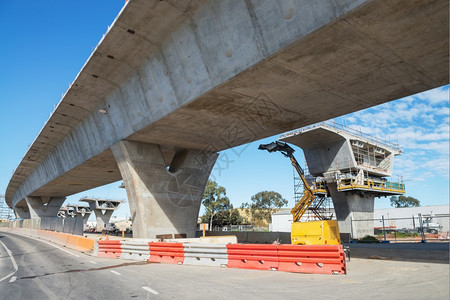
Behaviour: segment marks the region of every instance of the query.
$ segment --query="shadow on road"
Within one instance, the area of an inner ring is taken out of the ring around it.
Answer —
[[[438,243],[404,243],[368,244],[360,244],[356,243],[344,244],[350,247],[351,255],[352,258],[374,259],[386,260],[405,261],[417,262],[440,263],[449,264],[449,250],[450,242],[440,242]]]

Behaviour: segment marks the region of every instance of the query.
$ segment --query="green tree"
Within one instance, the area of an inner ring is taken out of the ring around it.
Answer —
[[[213,228],[216,226],[222,227],[228,225],[237,225],[242,224],[243,220],[238,210],[232,208],[232,204],[230,209],[217,212],[214,216],[214,220],[213,218],[212,223]],[[205,214],[202,218],[202,222],[210,222],[210,215],[209,213],[205,213]]]
[[[271,222],[271,215],[282,207],[287,205],[288,201],[282,197],[279,193],[272,191],[263,191],[256,194],[251,197],[251,204],[247,203],[243,204],[241,208],[245,208],[247,212],[251,213],[253,219],[262,219]]]
[[[233,209],[233,207],[229,199],[226,195],[226,189],[223,187],[218,185],[216,182],[208,180],[203,196],[202,203],[205,208],[205,213],[202,217],[202,222],[208,222],[210,230],[215,226],[222,226],[234,224],[242,224],[242,218],[237,210]]]
[[[420,206],[420,202],[418,199],[408,196],[408,197],[401,195],[399,196],[393,196],[390,198],[391,206],[396,207],[394,208],[409,207],[418,207]]]

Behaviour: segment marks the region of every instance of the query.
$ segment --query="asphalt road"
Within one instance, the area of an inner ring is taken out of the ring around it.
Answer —
[[[407,262],[370,259],[352,259],[348,266],[348,275],[334,275],[303,274],[269,271],[246,270],[182,265],[152,264],[133,262],[124,260],[93,257],[85,254],[38,240],[0,231],[0,299],[192,299],[297,299],[301,298],[318,299],[326,298],[341,299],[369,299],[381,296],[385,299],[449,299],[449,264]]]

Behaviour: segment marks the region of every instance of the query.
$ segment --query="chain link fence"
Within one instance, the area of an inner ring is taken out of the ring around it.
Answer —
[[[356,236],[355,228],[359,228],[363,225],[373,224],[375,236],[380,240],[393,242],[422,241],[420,242],[450,240],[450,234],[449,226],[450,220],[450,214],[442,215],[423,215],[419,213],[418,215],[413,215],[410,217],[389,217],[389,215],[382,215],[382,217],[378,219],[351,219],[351,231],[352,236]]]

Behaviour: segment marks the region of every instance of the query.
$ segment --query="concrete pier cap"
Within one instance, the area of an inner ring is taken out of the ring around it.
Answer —
[[[100,232],[105,229],[106,225],[109,221],[114,211],[118,209],[121,204],[127,202],[124,200],[120,200],[106,199],[94,198],[84,197],[79,200],[81,202],[88,202],[90,211],[95,213],[96,219],[96,232]],[[86,210],[85,212],[84,212],[86,217]],[[85,221],[87,222],[87,218]]]
[[[331,121],[327,121],[299,129],[281,136],[280,140],[296,145],[303,150],[310,174],[317,178],[322,178],[326,184],[329,196],[332,198],[340,233],[348,234],[355,239],[374,234],[373,222],[374,212],[374,201],[375,197],[405,194],[405,183],[397,182],[388,182],[386,178],[391,176],[393,171],[394,156],[402,154],[399,145],[360,132]]]
[[[30,217],[32,219],[53,218],[57,218],[59,210],[66,199],[66,197],[43,197],[29,196],[25,198],[25,199],[29,209]]]

